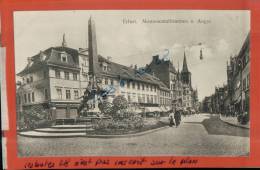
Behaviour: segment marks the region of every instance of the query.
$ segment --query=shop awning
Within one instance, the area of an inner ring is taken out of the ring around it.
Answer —
[[[158,107],[145,107],[145,112],[160,112],[162,110]]]

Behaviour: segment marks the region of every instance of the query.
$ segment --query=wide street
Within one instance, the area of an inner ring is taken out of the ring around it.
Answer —
[[[131,155],[135,156],[162,155],[171,155],[175,156],[186,155],[193,156],[197,155],[201,156],[205,155],[232,156],[247,156],[249,153],[249,147],[250,143],[249,138],[249,130],[229,125],[221,121],[218,116],[207,114],[201,114],[197,115],[193,115],[188,117],[182,117],[181,125],[177,128],[173,127],[168,127],[164,129],[151,133],[140,136],[125,138],[86,138],[82,137],[70,138],[33,138],[18,136],[18,156],[88,156],[125,155],[129,156]]]

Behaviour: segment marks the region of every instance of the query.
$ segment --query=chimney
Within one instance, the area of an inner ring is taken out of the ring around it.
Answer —
[[[63,35],[62,47],[67,47],[67,45],[65,37],[65,32]]]
[[[154,57],[153,55],[153,61],[157,62],[159,59],[159,55],[155,55]]]
[[[32,58],[31,57],[27,57],[28,64],[29,66],[32,62]]]
[[[135,64],[134,69],[137,70],[137,65],[136,66]]]

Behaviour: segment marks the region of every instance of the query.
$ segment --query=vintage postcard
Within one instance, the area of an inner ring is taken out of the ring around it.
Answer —
[[[10,126],[14,133],[6,134],[10,139],[8,147],[12,144],[11,155],[15,156],[20,167],[31,169],[36,168],[73,168],[180,167],[195,167],[218,166],[213,160],[230,160],[229,166],[249,166],[235,163],[240,160],[251,159],[256,155],[253,143],[257,139],[252,134],[257,128],[253,120],[252,103],[256,98],[252,97],[252,58],[252,11],[248,9],[231,10],[187,9],[133,9],[129,10],[115,9],[88,9],[38,10],[14,10],[12,14],[13,34],[13,51],[6,54],[13,54],[13,69],[11,94],[7,90],[7,95],[14,95],[10,101],[15,103],[9,108],[13,115],[9,116]]]

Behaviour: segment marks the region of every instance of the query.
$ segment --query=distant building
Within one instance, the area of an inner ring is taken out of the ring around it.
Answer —
[[[227,65],[228,88],[228,92],[230,99],[230,106],[231,110],[240,113],[238,112],[242,112],[246,111],[249,112],[249,94],[250,86],[249,87],[250,76],[250,34],[248,34],[238,55],[234,57],[230,57],[230,64]]]
[[[215,89],[215,93],[211,97],[211,108],[212,112],[218,113],[222,113],[228,115],[233,115],[238,114],[244,112],[249,112],[249,106],[250,76],[250,32],[248,34],[237,56],[232,57],[231,55],[229,62],[227,62],[227,84],[222,87]],[[203,101],[207,101],[206,97]]]
[[[153,61],[152,59],[151,63],[146,66],[146,71],[149,73],[154,75],[160,79],[170,90],[172,105],[173,109],[177,107],[190,108],[198,109],[198,107],[197,90],[193,90],[191,80],[191,73],[188,69],[186,57],[185,53],[184,52],[184,57],[182,70],[181,73],[175,69],[175,68],[170,60],[161,59],[160,60],[158,54],[157,56],[153,56]]]
[[[205,97],[202,102],[202,106],[201,111],[204,112],[208,113],[212,113],[211,97],[212,96],[207,96],[209,97]]]
[[[191,73],[188,68],[187,61],[185,53],[184,54],[183,66],[182,68],[181,75],[181,79],[183,86],[183,99],[182,106],[185,108],[191,108],[198,109],[198,103],[197,90],[194,90],[192,86],[191,77]]]

